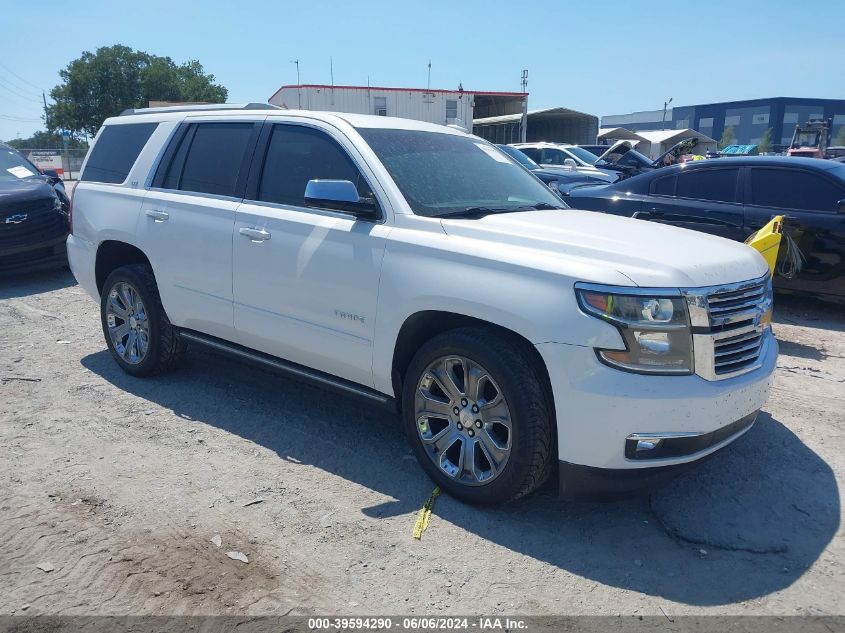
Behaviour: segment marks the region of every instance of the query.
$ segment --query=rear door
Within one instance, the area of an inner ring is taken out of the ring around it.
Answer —
[[[802,271],[793,279],[775,276],[775,286],[798,291],[845,296],[845,214],[838,212],[838,202],[845,198],[845,181],[824,171],[789,167],[760,167],[747,167],[746,206],[746,233],[750,234],[765,225],[775,215],[786,215],[785,229],[794,239],[805,259]]]
[[[138,226],[138,233],[144,251],[148,254],[154,270],[165,309],[173,324],[228,339],[233,335],[232,272],[232,236],[236,209],[242,198],[249,166],[264,116],[241,119],[228,118],[188,119],[180,128],[166,151],[143,203]]]
[[[637,215],[639,218],[703,232],[734,240],[745,240],[744,211],[739,184],[740,167],[720,167],[683,170],[653,179],[649,193]]]

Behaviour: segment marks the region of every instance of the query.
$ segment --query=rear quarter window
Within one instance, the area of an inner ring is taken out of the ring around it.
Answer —
[[[143,148],[157,127],[159,123],[139,123],[135,124],[108,125],[101,133],[90,154],[80,180],[85,181],[117,184],[124,182]]]

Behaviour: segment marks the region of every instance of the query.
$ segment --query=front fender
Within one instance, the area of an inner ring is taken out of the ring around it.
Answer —
[[[513,331],[534,344],[550,342],[610,348],[623,344],[616,327],[584,314],[579,310],[574,292],[575,278],[481,255],[455,251],[456,238],[443,235],[432,237],[427,245],[391,240],[387,247],[382,272],[373,347],[374,388],[386,393],[393,393],[392,376],[393,355],[401,328],[407,319],[420,312],[433,310],[471,317]]]

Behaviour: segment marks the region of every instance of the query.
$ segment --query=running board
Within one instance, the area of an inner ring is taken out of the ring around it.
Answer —
[[[394,398],[364,386],[282,359],[208,335],[194,331],[181,329],[179,333],[180,338],[186,341],[199,344],[218,352],[277,371],[318,386],[325,387],[338,391],[363,398],[388,408],[395,409],[396,403]]]

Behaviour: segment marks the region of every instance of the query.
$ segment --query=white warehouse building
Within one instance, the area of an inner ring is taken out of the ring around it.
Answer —
[[[487,92],[467,90],[453,90],[364,86],[339,86],[312,84],[282,86],[268,99],[269,103],[283,108],[382,115],[419,120],[443,125],[452,124],[471,129],[474,118],[508,115],[521,113],[528,93],[504,92]]]

